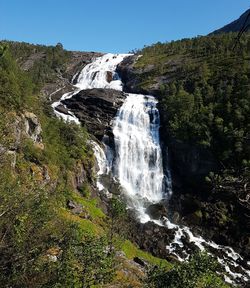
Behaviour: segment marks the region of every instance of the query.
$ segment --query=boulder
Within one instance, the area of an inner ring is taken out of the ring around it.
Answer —
[[[41,125],[39,121],[37,116],[34,113],[25,111],[27,112],[24,113],[24,118],[25,130],[26,134],[36,143],[42,143],[42,139],[41,134],[42,130]]]
[[[63,100],[62,103],[69,109],[70,109],[83,125],[87,128],[88,132],[92,134],[98,138],[96,139],[102,140],[104,134],[110,130],[110,124],[112,120],[116,114],[118,109],[122,104],[125,97],[123,92],[110,89],[89,89],[87,90],[83,90],[78,93],[71,98]]]
[[[109,84],[113,79],[113,73],[111,71],[107,71],[106,74],[106,80]]]
[[[164,203],[158,203],[154,204],[151,204],[148,208],[147,206],[146,212],[150,217],[150,218],[154,220],[158,220],[162,218],[163,216],[167,217],[168,215],[166,205],[165,207]]]
[[[79,214],[83,213],[83,206],[80,204],[76,203],[71,200],[68,200],[67,205],[67,206],[71,211],[74,214]]]
[[[68,110],[64,105],[60,104],[59,105],[55,107],[55,110],[66,115],[69,115],[69,111]]]

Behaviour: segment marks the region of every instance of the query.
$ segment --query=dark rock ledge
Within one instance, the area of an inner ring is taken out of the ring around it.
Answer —
[[[63,100],[62,103],[78,118],[82,125],[86,127],[89,133],[93,134],[97,139],[102,140],[105,133],[111,133],[111,121],[115,116],[119,108],[122,104],[125,98],[125,93],[111,89],[89,89],[87,90],[83,90],[69,99]]]

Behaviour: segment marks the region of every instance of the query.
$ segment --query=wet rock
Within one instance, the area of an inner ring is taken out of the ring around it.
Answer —
[[[101,141],[106,131],[110,131],[110,124],[118,109],[122,104],[125,97],[124,93],[122,92],[111,89],[91,89],[87,90],[84,90],[73,96],[72,98],[62,101],[65,106],[73,112],[80,121],[82,125],[86,127],[89,132],[95,136]]]
[[[140,248],[149,252],[156,256],[163,258],[167,258],[168,254],[166,247],[173,240],[174,236],[174,231],[158,225],[151,221],[144,224],[139,223],[134,219],[131,218],[130,221],[131,226],[129,236],[132,240],[138,244]]]
[[[113,73],[111,71],[107,71],[106,74],[106,80],[109,84],[113,79]]]
[[[158,220],[165,216],[166,217],[168,216],[167,209],[164,203],[155,203],[157,204],[152,204],[146,209],[146,213],[152,218],[150,219]]]
[[[176,211],[175,210],[172,216],[172,222],[175,223],[179,223],[180,221],[180,214]]]
[[[101,183],[106,187],[109,192],[110,193],[114,195],[121,195],[122,191],[122,188],[118,180],[115,179],[111,176],[113,175],[101,175],[100,180]]]
[[[66,115],[69,115],[69,111],[68,110],[64,105],[60,104],[59,105],[55,107],[55,110]]]

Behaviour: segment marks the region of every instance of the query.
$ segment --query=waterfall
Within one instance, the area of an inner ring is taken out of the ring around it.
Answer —
[[[82,70],[78,76],[74,74],[72,81],[77,77],[76,85],[73,85],[75,91],[63,94],[60,100],[53,103],[52,106],[56,115],[66,121],[71,121],[80,124],[79,120],[75,116],[72,112],[68,111],[68,115],[60,112],[55,109],[60,105],[64,106],[61,101],[69,98],[83,90],[95,88],[100,88],[113,89],[121,91],[123,86],[121,81],[115,71],[118,64],[126,57],[131,54],[113,54],[109,53],[97,58],[92,62],[86,65]]]
[[[122,89],[122,83],[118,75],[115,70],[117,66],[125,57],[131,54],[113,54],[109,53],[97,58],[96,60],[89,64],[84,67],[78,77],[77,82],[75,86],[81,90],[96,88],[100,88],[113,89],[121,91]]]
[[[150,203],[158,203],[163,198],[164,176],[162,164],[162,159],[159,135],[159,124],[160,126],[159,113],[157,107],[157,101],[154,97],[135,94],[128,94],[124,103],[118,112],[114,120],[113,129],[116,156],[114,163],[114,175],[118,178],[121,185],[124,189],[125,193],[130,199],[131,206],[139,213],[140,219],[146,221],[150,219],[145,214],[145,208]]]
[[[99,175],[104,174],[108,170],[113,171],[113,176],[117,178],[124,191],[127,196],[129,206],[137,211],[139,219],[143,222],[150,220],[149,216],[145,212],[147,206],[153,203],[157,203],[167,195],[164,191],[171,192],[169,177],[164,176],[162,163],[162,159],[159,135],[160,120],[157,105],[157,101],[153,96],[132,94],[128,94],[123,104],[113,122],[113,130],[115,146],[115,159],[111,160],[105,160],[99,147],[95,146],[94,150],[98,160],[100,168]],[[67,120],[75,121],[78,124],[78,119],[69,111],[70,115],[66,115],[55,110],[58,105],[62,105],[61,101],[71,97],[82,90],[94,88],[99,88],[114,89],[122,91],[123,85],[116,71],[117,65],[126,57],[131,54],[111,54],[109,53],[97,58],[82,69],[78,76],[74,75],[73,80],[77,77],[74,91],[63,95],[60,100],[52,105],[57,115]],[[113,167],[103,168],[104,162],[106,166],[113,164]],[[104,188],[102,184],[98,181],[98,187]],[[107,146],[105,150],[110,150]]]
[[[158,203],[164,198],[168,198],[171,194],[171,181],[170,172],[166,168],[164,176],[162,161],[162,156],[159,135],[160,120],[157,105],[157,100],[152,96],[136,94],[127,94],[123,104],[118,111],[113,123],[113,131],[115,147],[115,151],[103,143],[103,148],[95,142],[92,142],[94,150],[99,167],[97,186],[99,190],[109,192],[101,180],[102,175],[112,174],[113,178],[118,180],[123,190],[127,200],[127,205],[135,211],[140,221],[144,223],[150,220],[170,230],[174,231],[174,239],[166,247],[170,254],[174,255],[181,261],[188,259],[190,252],[186,243],[192,243],[200,250],[206,249],[211,255],[218,251],[219,257],[217,257],[218,261],[223,265],[228,276],[225,275],[225,281],[232,283],[243,280],[246,282],[250,279],[250,270],[244,267],[249,266],[250,263],[244,264],[243,258],[230,247],[219,245],[211,241],[207,241],[200,236],[195,236],[187,226],[180,226],[172,223],[165,217],[159,221],[151,220],[145,209],[151,204]],[[59,105],[62,105],[60,101],[67,98],[71,97],[83,89],[100,88],[122,90],[123,85],[115,70],[117,66],[128,54],[106,54],[96,59],[91,63],[84,67],[78,77],[74,92],[67,93],[62,96],[61,100],[52,105],[54,109]],[[72,113],[67,117],[61,113],[54,111],[57,115],[71,121],[79,122],[77,118]],[[177,252],[181,249],[181,253]]]

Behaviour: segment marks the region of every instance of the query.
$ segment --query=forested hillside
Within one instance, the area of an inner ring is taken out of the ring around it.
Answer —
[[[93,163],[93,154],[89,148],[87,132],[79,126],[63,122],[51,116],[52,111],[48,105],[42,101],[38,93],[37,82],[32,79],[29,73],[22,72],[6,47],[0,59],[0,79],[1,83],[0,100],[1,107],[0,146],[1,168],[0,179],[0,234],[1,240],[0,253],[1,287],[71,287],[72,283],[76,287],[88,286],[92,281],[104,282],[112,276],[111,254],[109,258],[103,251],[105,244],[105,234],[104,213],[96,206],[98,200],[90,198],[88,181],[84,180],[77,183],[75,177],[80,177],[83,169]],[[67,204],[70,200],[80,209],[74,216]],[[92,263],[103,259],[104,270],[101,264],[97,266]],[[99,280],[93,280],[91,273],[95,273]],[[88,175],[89,179],[95,175]],[[84,272],[84,279],[80,276]]]
[[[233,50],[236,34],[225,34],[221,36],[201,37],[164,44],[159,43],[145,48],[141,51],[143,55],[136,64],[136,68],[141,68],[152,65],[152,69],[140,75],[140,88],[147,89],[156,82],[160,83],[160,104],[164,117],[164,125],[169,129],[169,134],[183,141],[208,147],[213,151],[223,167],[228,168],[233,168],[237,171],[242,171],[245,167],[249,167],[249,159],[250,153],[249,148],[250,86],[249,88],[250,69],[249,64],[250,38],[249,34],[242,37],[240,45]]]

